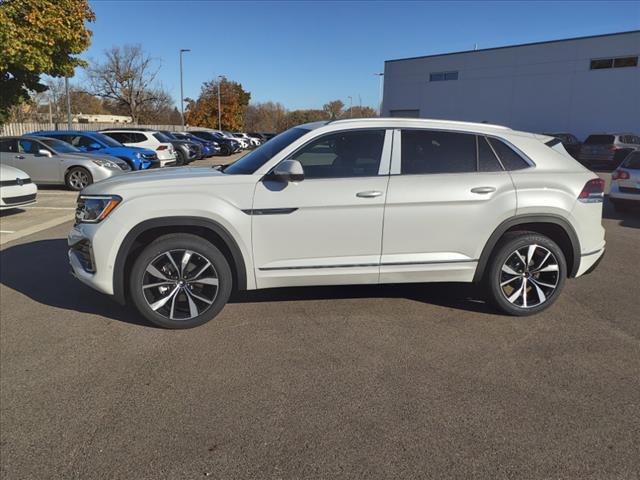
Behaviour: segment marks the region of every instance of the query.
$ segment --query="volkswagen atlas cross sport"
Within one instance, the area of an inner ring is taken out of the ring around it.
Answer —
[[[86,187],[78,198],[75,225],[69,235],[69,258],[74,275],[86,284],[125,303],[132,303],[145,318],[162,327],[187,328],[206,323],[220,312],[233,291],[295,286],[429,282],[480,282],[486,287],[487,297],[504,313],[527,316],[549,307],[558,298],[567,277],[578,277],[594,269],[604,252],[605,242],[601,220],[604,182],[569,156],[557,139],[486,124],[413,119],[378,118],[312,123],[289,129],[227,167],[166,169],[131,173]]]

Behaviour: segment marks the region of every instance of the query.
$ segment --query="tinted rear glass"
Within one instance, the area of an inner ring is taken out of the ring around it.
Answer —
[[[401,174],[463,173],[476,171],[476,142],[475,135],[460,133],[420,130],[402,130],[401,158]]]
[[[152,133],[154,134],[152,135],[159,141],[165,143],[170,143],[171,141],[171,139],[169,138],[161,132]]]
[[[584,143],[587,144],[613,144],[616,138],[612,135],[591,135],[589,136],[588,136]]]
[[[477,136],[478,146],[478,172],[489,172],[502,171],[502,167],[489,145],[486,138],[482,136]]]

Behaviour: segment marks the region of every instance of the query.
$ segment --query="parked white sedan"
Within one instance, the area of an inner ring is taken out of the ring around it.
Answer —
[[[4,164],[0,164],[0,210],[15,208],[32,204],[36,202],[37,186],[26,173],[18,169]]]

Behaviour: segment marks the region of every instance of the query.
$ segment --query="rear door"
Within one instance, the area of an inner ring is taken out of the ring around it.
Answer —
[[[19,155],[18,150],[18,143],[17,139],[13,139],[9,138],[0,140],[0,163],[11,166],[15,166],[15,156]]]
[[[380,283],[434,281],[471,281],[482,249],[494,229],[504,220],[514,215],[516,208],[516,192],[510,175],[502,166],[486,138],[469,133],[419,129],[408,129],[394,132],[392,165],[384,216],[384,227],[380,277]]]

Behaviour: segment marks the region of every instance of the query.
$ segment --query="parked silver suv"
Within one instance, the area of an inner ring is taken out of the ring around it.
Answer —
[[[629,133],[590,134],[582,145],[577,159],[584,165],[590,168],[597,167],[611,169],[615,169],[627,156],[630,152],[640,149],[640,136]]]
[[[569,156],[557,139],[485,124],[415,119],[377,118],[312,123],[289,129],[230,165],[220,168],[185,168],[135,173],[90,186],[79,196],[76,223],[69,236],[71,268],[79,280],[100,291],[135,305],[141,314],[155,324],[171,328],[189,328],[211,320],[224,306],[233,290],[296,286],[429,282],[478,282],[486,286],[487,296],[501,311],[515,315],[530,315],[549,307],[558,297],[567,277],[578,277],[593,269],[604,253],[605,243],[601,222],[604,182]]]

